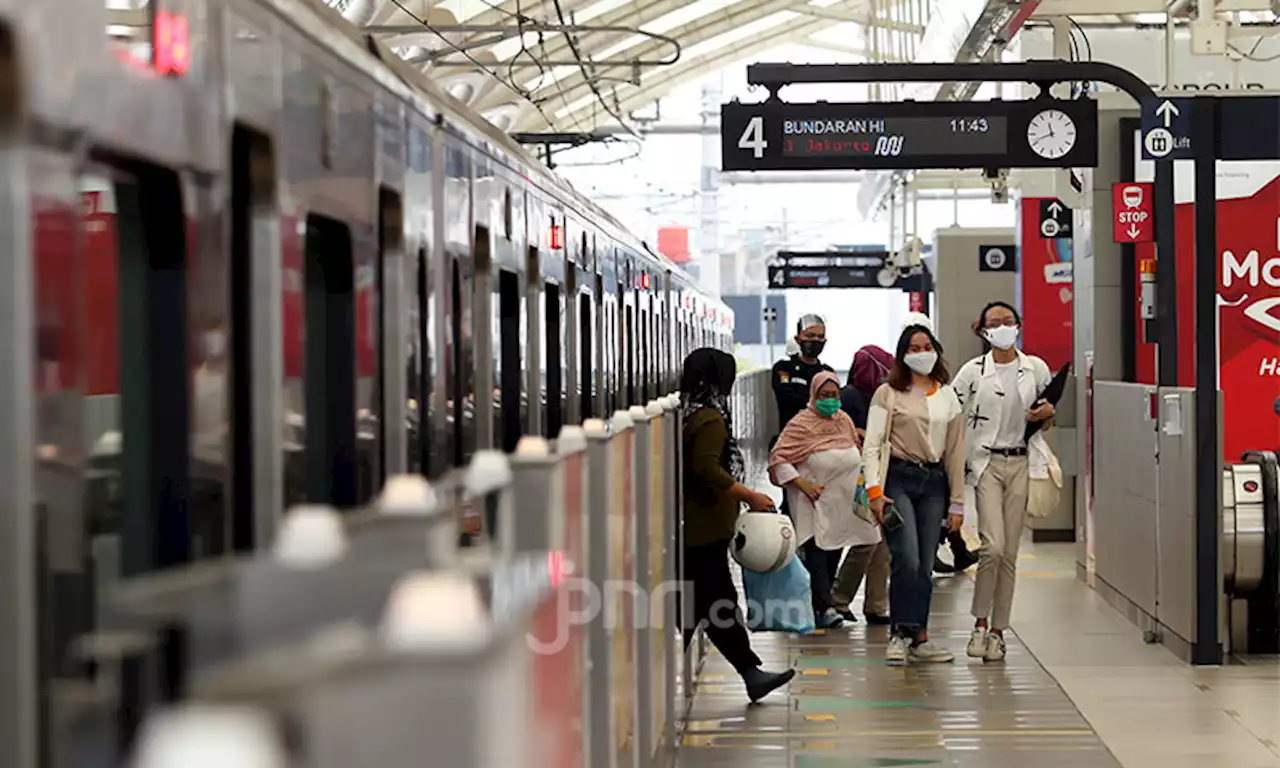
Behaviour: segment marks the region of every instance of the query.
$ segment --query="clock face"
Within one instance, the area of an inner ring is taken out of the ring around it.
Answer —
[[[1041,157],[1050,160],[1060,159],[1070,152],[1076,143],[1077,129],[1071,117],[1058,109],[1047,109],[1034,116],[1028,124],[1027,133],[1028,144],[1032,151]]]

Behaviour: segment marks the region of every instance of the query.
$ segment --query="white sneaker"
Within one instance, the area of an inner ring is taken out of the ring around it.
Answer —
[[[946,663],[954,660],[954,654],[945,648],[930,641],[911,646],[909,656],[911,660],[927,663]]]
[[[908,652],[908,643],[907,639],[897,635],[893,635],[889,640],[886,655],[886,661],[890,663],[906,663]]]
[[[1006,646],[1004,638],[1000,634],[990,633],[986,640],[984,652],[982,658],[987,662],[1001,661],[1006,657]]]
[[[988,636],[988,632],[985,628],[977,627],[972,632],[966,650],[968,656],[974,658],[985,658],[986,651],[988,646],[987,640]]]

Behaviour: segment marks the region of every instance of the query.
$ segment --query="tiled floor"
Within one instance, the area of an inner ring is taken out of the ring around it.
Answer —
[[[747,707],[740,680],[715,652],[708,657],[677,762],[678,768],[821,768],[841,766],[1034,766],[1038,768],[1215,768],[1280,768],[1280,666],[1270,660],[1216,669],[1192,669],[1159,647],[1143,645],[1139,631],[1077,580],[1069,546],[1028,547],[1023,557],[1015,621],[1018,636],[1010,636],[1008,660],[998,665],[965,658],[963,648],[972,622],[966,612],[972,584],[967,576],[937,579],[931,635],[958,652],[954,664],[892,667],[883,664],[885,631],[862,624],[810,636],[756,634],[753,639],[768,668],[797,667],[798,676],[788,689]]]

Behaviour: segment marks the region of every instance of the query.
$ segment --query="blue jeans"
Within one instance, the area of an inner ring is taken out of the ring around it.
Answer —
[[[949,505],[949,482],[941,464],[921,465],[895,459],[891,461],[884,490],[900,512],[903,523],[897,530],[887,535],[891,555],[890,612],[893,627],[903,636],[913,637],[927,630],[933,588],[932,573],[938,542],[938,534]]]

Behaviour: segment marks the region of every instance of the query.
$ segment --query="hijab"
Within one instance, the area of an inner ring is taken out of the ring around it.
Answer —
[[[704,408],[714,409],[724,420],[728,436],[726,448],[729,462],[728,471],[739,482],[743,481],[745,474],[743,457],[737,445],[727,399],[736,377],[736,360],[730,355],[714,348],[704,347],[695,350],[689,354],[684,363],[681,381],[681,417],[687,421],[694,413]]]
[[[849,376],[849,384],[856,388],[860,393],[869,398],[873,396],[875,391],[888,375],[894,363],[894,357],[891,353],[875,345],[867,345],[858,350],[854,357]]]
[[[822,416],[816,409],[819,389],[828,382],[838,384],[838,377],[833,372],[825,371],[814,376],[810,385],[810,397],[808,407],[800,412],[786,425],[771,453],[769,461],[769,471],[782,464],[798,464],[812,454],[828,450],[848,449],[857,445],[857,436],[853,421],[844,411],[838,411],[830,418]]]

